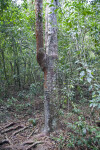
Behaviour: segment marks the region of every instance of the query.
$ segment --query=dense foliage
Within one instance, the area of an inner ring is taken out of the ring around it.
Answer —
[[[23,7],[17,6],[17,4],[11,1],[2,1],[1,6],[1,12],[0,27],[1,33],[0,37],[1,41],[1,53],[0,57],[1,61],[0,75],[1,73],[0,87],[1,85],[0,89],[1,91],[5,91],[9,86],[13,86],[16,88],[22,89],[26,86],[24,85],[29,85],[32,83],[36,83],[42,75],[40,74],[39,67],[37,64],[36,59],[36,54],[35,25],[35,17],[34,6],[32,9],[31,7],[27,8],[25,4],[25,1],[22,6]]]
[[[65,109],[67,103],[69,108],[69,104],[73,102],[83,105],[83,103],[88,104],[91,108],[92,114],[96,107],[99,111],[100,107],[100,1],[96,0],[90,3],[85,0],[60,0],[56,10],[58,22],[58,49],[59,53],[58,68],[58,79],[59,103],[61,108]],[[29,99],[27,98],[33,99],[33,97],[39,95],[43,96],[43,74],[36,60],[36,50],[35,27],[35,19],[34,0],[30,0],[27,4],[26,0],[21,5],[17,5],[14,1],[10,0],[1,0],[0,5],[0,63],[0,93],[1,99],[8,98],[7,103],[7,107],[14,106],[14,101],[17,102],[17,99],[13,98],[11,94],[9,89],[13,89],[15,91],[19,91],[18,97],[22,99]],[[100,131],[98,135],[97,134],[98,129],[93,126],[93,128],[88,125],[85,121],[83,116],[79,114],[78,121],[74,124],[69,126],[76,132],[73,135],[71,132],[71,138],[69,146],[75,146],[75,140],[78,141],[76,145],[80,146],[79,145],[97,150],[98,148],[97,143],[100,136]],[[45,11],[46,1],[44,1],[44,12],[43,16],[45,21]],[[65,138],[61,138],[60,141],[63,145],[64,139]],[[24,93],[27,88],[28,92]],[[21,107],[17,106],[18,110]],[[87,138],[87,131],[88,133],[88,141]],[[0,103],[3,103],[2,99]],[[76,133],[78,135],[75,137]],[[78,109],[75,110],[78,111]]]

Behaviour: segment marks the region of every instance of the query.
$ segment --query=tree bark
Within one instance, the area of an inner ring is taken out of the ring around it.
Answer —
[[[47,63],[47,68],[45,78],[45,87],[44,85],[45,99],[45,129],[47,132],[51,131],[55,126],[56,128],[56,122],[58,117],[57,110],[57,91],[56,82],[57,70],[57,66],[56,64],[58,56],[57,43],[57,20],[55,12],[56,6],[56,1],[54,0],[53,5],[52,7],[48,5],[46,6],[46,10],[45,21],[46,19],[45,26],[45,41],[46,55],[48,56]],[[47,3],[52,4],[51,1],[52,0],[47,0]]]
[[[53,5],[52,7],[49,7],[49,4],[53,4],[51,0],[47,0],[46,12],[45,19],[45,49],[46,51],[44,53],[43,36],[43,32],[42,13],[42,6],[43,1],[41,0],[37,0],[35,1],[36,7],[36,32],[37,50],[37,60],[44,73],[44,102],[45,120],[45,126],[44,130],[46,133],[50,132],[53,128],[54,121],[58,120],[57,119],[57,103],[56,99],[57,97],[56,78],[56,72],[57,68],[56,63],[58,57],[57,46],[57,20],[55,12],[56,6],[56,1],[54,0]]]
[[[35,10],[36,14],[36,38],[37,52],[37,61],[44,72],[45,68],[46,61],[45,58],[46,60],[46,55],[44,51],[43,36],[43,27],[42,14],[43,0],[35,0],[35,8],[36,12]]]

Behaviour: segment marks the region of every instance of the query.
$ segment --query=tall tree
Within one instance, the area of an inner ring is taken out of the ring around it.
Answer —
[[[45,95],[44,101],[45,119],[45,132],[49,132],[52,130],[53,122],[54,119],[57,120],[57,112],[56,107],[57,109],[56,100],[56,90],[57,92],[56,83],[56,75],[57,69],[56,62],[58,57],[57,46],[57,20],[55,12],[56,6],[56,0],[52,1],[53,0],[47,0],[46,12],[45,17],[45,49],[44,51],[43,36],[43,28],[42,17],[42,13],[43,1],[41,0],[35,0],[36,8],[36,32],[37,50],[37,60],[42,69],[44,73],[44,97]]]

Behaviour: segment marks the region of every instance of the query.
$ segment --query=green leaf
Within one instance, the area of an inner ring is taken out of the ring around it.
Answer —
[[[87,76],[87,80],[90,84],[92,79],[88,77]]]
[[[79,140],[77,141],[78,145],[81,145],[83,143],[81,142],[83,141]]]
[[[49,7],[55,7],[55,5],[54,4],[50,4]]]
[[[100,138],[100,131],[99,131],[96,136],[98,138]]]
[[[30,121],[28,122],[34,126],[36,126],[36,120],[31,118],[27,121]]]
[[[90,51],[89,52],[90,58],[94,59],[95,57],[95,56],[94,52]]]
[[[85,71],[82,71],[80,74],[81,78],[82,77],[85,75]]]
[[[85,136],[86,134],[86,128],[83,128],[82,131]]]

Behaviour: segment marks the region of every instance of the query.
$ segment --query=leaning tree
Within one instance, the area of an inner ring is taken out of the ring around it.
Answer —
[[[45,43],[44,45],[43,34],[43,21],[42,12],[43,4],[43,0],[35,0],[35,4],[36,20],[36,34],[37,52],[37,61],[39,64],[41,68],[44,73],[44,103],[45,121],[45,126],[44,131],[47,133],[51,131],[54,123],[55,121],[55,126],[57,121],[58,116],[57,109],[57,85],[56,87],[57,79],[57,61],[58,57],[57,42],[57,19],[55,11],[56,7],[57,9],[57,4],[56,0],[48,0],[46,1],[45,20]]]

